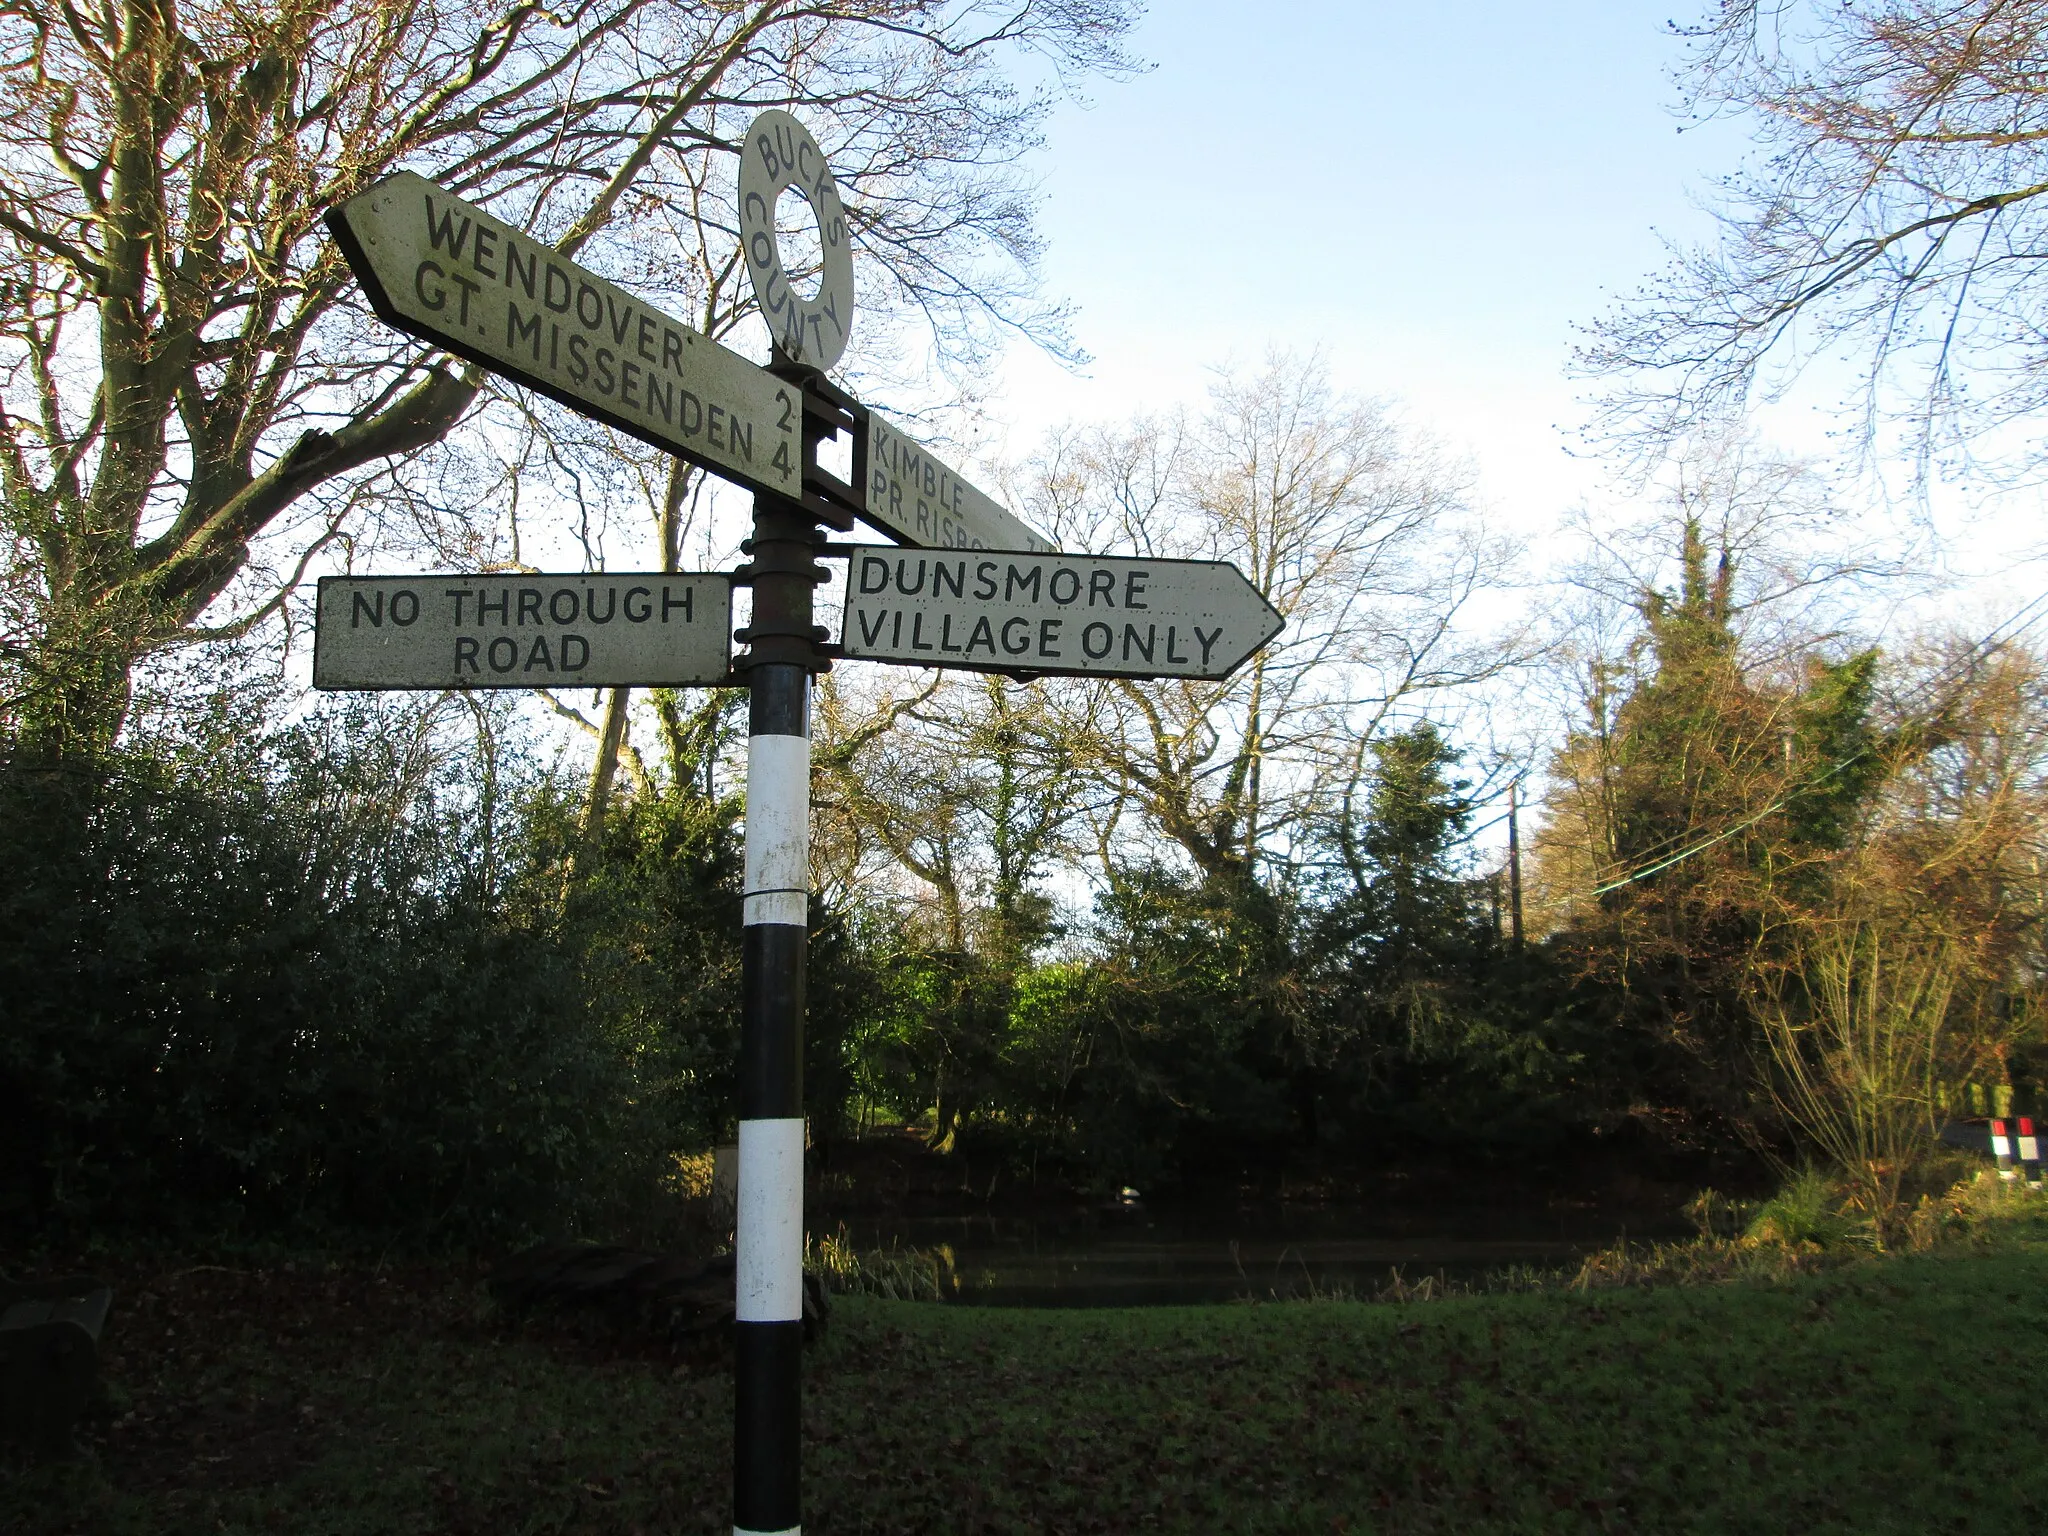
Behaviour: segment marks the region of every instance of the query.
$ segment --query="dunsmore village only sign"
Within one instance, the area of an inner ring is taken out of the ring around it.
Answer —
[[[407,172],[382,180],[327,214],[329,227],[378,316],[388,323],[755,492],[747,562],[731,573],[450,575],[323,578],[318,592],[314,680],[321,689],[416,689],[723,684],[743,675],[749,688],[734,1262],[734,1536],[796,1536],[800,1523],[804,1111],[800,1072],[809,909],[810,682],[835,657],[1036,676],[1223,679],[1281,631],[1282,618],[1233,566],[1212,562],[1116,558],[1062,552],[924,447],[825,378],[846,348],[855,306],[850,223],[822,149],[793,115],[773,109],[754,118],[740,147],[740,246],[773,344],[769,366],[758,366],[428,180]],[[810,204],[821,238],[814,292],[792,282],[775,234],[777,201],[792,191]],[[849,558],[841,634],[835,646],[812,621],[819,558]],[[818,442],[851,432],[854,480],[843,482],[815,462]],[[817,525],[848,532],[860,517],[902,546],[832,545]],[[732,591],[743,584],[753,593],[748,626],[732,630]]]
[[[1223,678],[1281,631],[1283,619],[1233,565],[1217,562],[1054,555],[959,556],[876,547],[851,549],[841,648],[847,657],[994,672],[1040,671],[1089,676]]]

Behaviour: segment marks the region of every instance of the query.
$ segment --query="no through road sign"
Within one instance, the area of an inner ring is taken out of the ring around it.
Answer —
[[[585,575],[329,577],[319,581],[313,685],[325,689],[442,689],[693,685],[719,683],[728,676],[732,582],[723,574],[597,574]]]

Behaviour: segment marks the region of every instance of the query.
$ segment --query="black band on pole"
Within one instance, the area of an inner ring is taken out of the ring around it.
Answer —
[[[799,668],[757,668],[750,699],[750,735],[782,735],[802,737],[808,735],[806,674]],[[793,676],[769,676],[786,671]]]
[[[803,1323],[737,1323],[735,1334],[734,1524],[740,1532],[785,1532],[800,1525],[800,1398],[798,1392]]]
[[[744,1120],[802,1116],[801,1073],[807,939],[805,927],[768,922],[743,929],[742,1038],[739,1115]]]

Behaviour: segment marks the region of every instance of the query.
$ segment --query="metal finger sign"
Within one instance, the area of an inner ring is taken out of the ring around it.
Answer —
[[[763,369],[480,208],[415,174],[401,173],[381,180],[327,215],[327,223],[378,316],[388,323],[738,483],[790,497],[801,493],[801,392]]]

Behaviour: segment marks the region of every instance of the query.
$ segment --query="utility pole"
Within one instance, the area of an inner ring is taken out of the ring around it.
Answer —
[[[1511,937],[1515,947],[1520,948],[1524,941],[1524,930],[1520,849],[1518,827],[1518,796],[1519,780],[1510,784],[1510,800],[1508,816],[1509,881]]]

